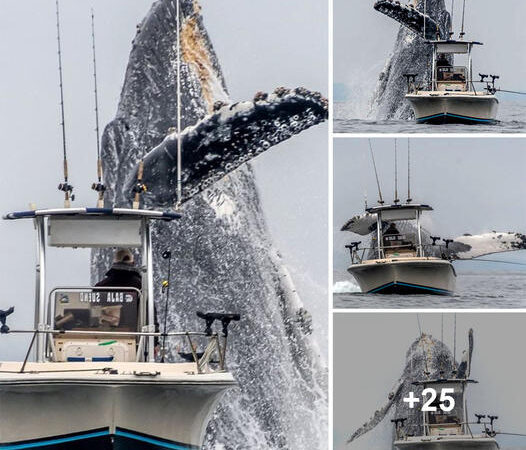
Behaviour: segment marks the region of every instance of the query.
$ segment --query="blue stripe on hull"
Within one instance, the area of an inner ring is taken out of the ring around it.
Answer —
[[[38,448],[40,449],[47,448],[62,448],[64,444],[79,443],[79,441],[100,441],[100,438],[110,437],[109,429],[104,430],[92,431],[78,434],[47,438],[38,440],[34,440],[9,444],[0,444],[0,449],[5,450],[18,450]]]
[[[466,116],[449,113],[440,113],[434,115],[418,118],[416,119],[418,123],[445,124],[451,123],[478,124],[493,124],[497,121],[493,119],[484,119]]]
[[[4,444],[0,444],[0,450],[23,450],[27,449],[50,450],[163,450],[196,450],[200,447],[166,440],[152,436],[124,429],[117,428],[114,434],[110,434],[109,429],[92,430],[87,432],[64,435],[35,440]]]
[[[453,292],[441,289],[431,287],[400,282],[391,282],[384,285],[374,289],[367,293],[398,294],[416,294],[424,292],[433,294],[438,295],[452,295]]]

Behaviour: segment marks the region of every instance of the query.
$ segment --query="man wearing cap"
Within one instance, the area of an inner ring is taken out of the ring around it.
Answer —
[[[134,265],[134,257],[130,250],[126,249],[118,249],[114,256],[113,263],[109,271],[105,274],[105,278],[96,284],[97,287],[132,287],[141,290],[142,286],[142,279],[141,275]]]

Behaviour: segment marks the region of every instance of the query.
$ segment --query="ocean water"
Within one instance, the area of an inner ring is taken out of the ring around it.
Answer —
[[[369,308],[373,309],[424,308],[470,308],[474,309],[503,308],[526,308],[526,273],[494,272],[479,272],[477,273],[458,273],[457,288],[455,295],[450,296],[418,295],[393,295],[365,294],[361,293],[357,284],[352,280],[341,280],[334,282],[333,293],[334,308]]]
[[[365,117],[365,114],[356,115],[356,110],[350,102],[334,102],[334,133],[483,133],[526,133],[526,102],[501,101],[498,116],[499,122],[493,125],[463,125],[459,124],[435,125],[418,124],[414,121],[398,120],[368,120],[357,117]]]

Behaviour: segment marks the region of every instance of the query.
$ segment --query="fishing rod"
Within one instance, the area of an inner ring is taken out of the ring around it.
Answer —
[[[161,363],[165,363],[166,349],[165,345],[166,343],[166,332],[167,326],[168,306],[170,295],[171,271],[171,260],[172,256],[171,251],[168,250],[162,253],[162,258],[168,261],[168,268],[167,279],[163,281],[162,286],[162,292],[166,294],[164,309],[163,338],[161,350]]]
[[[97,74],[96,55],[95,30],[95,22],[94,11],[92,8],[91,13],[92,48],[93,56],[93,67],[94,89],[95,111],[96,138],[97,160],[97,182],[92,184],[92,189],[98,193],[97,208],[104,208],[104,195],[106,188],[102,181],[103,175],[103,171],[100,147],[100,138],[99,115],[98,92]]]
[[[407,164],[408,182],[407,180],[408,192],[406,202],[406,203],[410,204],[412,200],[411,196],[410,183],[410,149],[411,151],[410,144],[410,138],[408,138],[407,145]]]
[[[398,178],[397,159],[397,140],[396,137],[394,141],[395,145],[395,151],[394,155],[395,159],[395,194],[394,203],[397,204],[401,201],[399,200],[398,195]]]
[[[463,38],[465,34],[464,28],[465,22],[465,14],[466,0],[463,0],[462,20],[462,24],[461,28],[460,39],[464,39]]]
[[[369,147],[372,160],[375,173],[379,197],[378,203],[381,205],[385,204],[384,203],[380,186],[380,184],[376,165],[373,151],[371,141],[372,140],[368,139]]]
[[[515,91],[509,90],[500,89],[496,89],[496,91],[501,92],[510,93],[520,95],[526,95],[526,92]]]
[[[526,266],[526,263],[513,262],[509,261],[496,260],[484,259],[478,259],[474,258],[475,259],[466,260],[464,260],[460,259],[455,261],[468,261],[485,262],[498,263],[505,264],[522,266]]]
[[[180,208],[182,200],[182,164],[181,119],[181,52],[180,33],[181,29],[180,12],[180,0],[176,0],[177,40],[177,136],[178,134],[177,143],[177,198],[176,209]]]
[[[64,192],[64,207],[68,209],[71,205],[71,201],[74,201],[75,197],[73,193],[73,186],[68,183],[68,171],[67,148],[66,138],[65,115],[64,101],[63,82],[62,56],[61,45],[60,19],[59,4],[59,0],[56,0],[56,16],[57,38],[59,74],[60,99],[61,115],[62,140],[63,146],[63,169],[64,181],[58,185],[58,190]]]
[[[451,38],[454,34],[454,4],[455,4],[454,0],[451,0],[451,5],[450,24],[450,36]]]
[[[496,434],[505,435],[513,436],[526,437],[526,434],[518,433],[500,432],[496,432]]]

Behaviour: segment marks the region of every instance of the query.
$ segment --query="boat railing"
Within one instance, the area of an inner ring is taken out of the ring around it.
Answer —
[[[469,76],[464,76],[464,80],[454,80],[437,79],[436,81],[428,80],[422,80],[417,83],[415,74],[405,74],[407,81],[407,94],[417,94],[420,92],[426,92],[438,90],[445,91],[458,91],[471,92],[476,95],[482,92],[486,92],[491,95],[495,94],[498,90],[495,86],[495,80],[499,78],[498,76],[493,76],[491,81],[483,79],[477,80],[469,79]],[[447,89],[447,85],[451,84],[452,86],[459,85],[465,86],[462,90],[456,89]],[[477,90],[476,85],[483,85]],[[461,75],[463,74],[460,71],[456,76]],[[481,77],[490,77],[487,75],[481,75]]]
[[[389,251],[404,250],[414,250],[414,256],[418,256],[418,249],[416,243],[411,243],[409,244],[402,244],[394,246],[379,246],[361,247],[352,244],[346,246],[350,251],[352,264],[361,264],[365,261],[371,259],[369,256],[370,252],[374,252],[378,259],[387,257],[386,256]],[[443,255],[443,252],[448,246],[437,244],[422,244],[422,256],[430,256],[426,250],[433,249],[433,253]],[[378,257],[378,253],[380,253],[381,257]]]
[[[240,320],[240,314],[224,313],[207,313],[197,312],[198,317],[204,320],[206,324],[205,330],[201,332],[193,331],[160,332],[138,331],[115,331],[85,330],[70,330],[54,329],[49,326],[45,329],[10,329],[5,323],[6,316],[12,313],[11,309],[6,312],[0,310],[0,320],[3,325],[0,330],[0,334],[31,334],[32,337],[19,373],[24,373],[28,361],[37,336],[42,335],[49,337],[49,344],[51,348],[51,354],[56,356],[54,340],[58,337],[107,338],[139,338],[136,362],[142,362],[140,359],[146,344],[146,338],[152,337],[165,338],[180,338],[188,344],[190,352],[177,352],[184,361],[196,363],[196,370],[199,374],[226,371],[226,356],[228,332],[228,328],[231,322]],[[211,327],[216,320],[221,322],[222,328],[220,332],[214,332]],[[208,339],[207,344],[202,351],[197,351],[200,338]],[[49,362],[57,362],[52,356]],[[146,360],[146,354],[143,359]]]
[[[440,426],[454,426],[466,430],[464,433],[452,433],[448,435],[444,434],[436,435],[437,437],[444,436],[458,436],[460,435],[466,437],[468,436],[472,439],[480,438],[482,436],[490,438],[494,437],[496,433],[493,426],[493,422],[471,422],[459,422],[440,424]],[[432,436],[429,429],[429,425],[417,424],[405,424],[407,419],[396,419],[391,421],[395,424],[395,432],[397,440],[406,440],[412,437],[417,437],[422,433],[425,427],[425,436]],[[474,435],[471,429],[471,425],[477,425],[482,427],[482,435]]]

